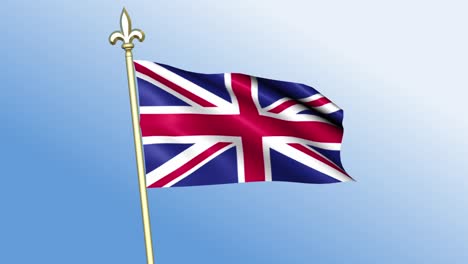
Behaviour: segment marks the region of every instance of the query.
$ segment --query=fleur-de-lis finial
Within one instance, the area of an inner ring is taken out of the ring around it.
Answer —
[[[109,42],[113,45],[115,45],[119,39],[123,42],[122,48],[127,50],[134,48],[133,39],[137,39],[141,42],[144,40],[145,36],[143,31],[139,29],[131,29],[131,20],[125,8],[123,8],[121,16],[120,26],[122,31],[115,31],[111,34],[109,38]]]

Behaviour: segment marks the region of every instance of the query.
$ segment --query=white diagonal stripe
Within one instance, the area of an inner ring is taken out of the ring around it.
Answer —
[[[136,77],[146,81],[152,84],[153,85],[158,87],[169,93],[174,96],[188,104],[192,106],[194,106],[198,105],[198,104],[186,97],[176,92],[172,89],[148,76],[142,73],[138,72],[136,72]]]
[[[193,146],[176,156],[161,166],[147,174],[147,186],[149,186],[160,179],[181,166],[211,146],[219,142],[232,142],[233,144],[229,145],[225,148],[222,149],[223,152],[234,145],[236,148],[238,179],[239,182],[245,182],[245,178],[243,156],[241,137],[225,136],[152,136],[142,137],[143,145],[160,144],[194,144]],[[179,177],[185,177],[191,173],[186,173]],[[211,158],[207,161],[202,163],[202,165],[211,160]],[[179,157],[176,161],[173,159]],[[195,167],[199,168],[201,165]],[[171,163],[166,166],[170,161]],[[190,170],[192,173],[194,170]],[[198,146],[194,148],[197,144]],[[213,156],[214,158],[217,154]],[[176,182],[171,183],[175,184]]]
[[[313,107],[313,109],[319,112],[324,114],[328,114],[341,110],[338,106],[331,102],[326,104],[325,104],[321,106],[315,107]]]
[[[286,97],[281,99],[275,102],[264,108],[262,109],[265,111],[270,111],[272,109],[285,102],[291,100],[291,98]]]
[[[192,82],[178,75],[155,63],[148,61],[144,61],[136,60],[136,62],[141,65],[158,74],[190,92],[214,104],[219,107],[230,107],[231,103],[216,95],[204,89]]]
[[[224,152],[235,145],[231,144],[230,144],[217,151],[195,166],[189,170],[178,177],[174,179],[162,187],[170,187],[189,176],[190,174],[216,157],[220,154]]]
[[[318,93],[316,94],[315,94],[311,96],[304,98],[298,99],[298,101],[305,102],[309,102],[314,101],[316,100],[325,97],[322,94]]]
[[[271,148],[303,164],[304,165],[316,170],[324,174],[342,182],[351,181],[353,180],[350,177],[338,170],[298,150],[287,144],[275,144],[270,146]]]
[[[147,186],[149,186],[156,182],[160,180],[176,169],[180,167],[188,161],[194,158],[210,147],[216,143],[204,142],[195,144],[174,157],[159,167],[150,172],[146,176],[147,182]]]

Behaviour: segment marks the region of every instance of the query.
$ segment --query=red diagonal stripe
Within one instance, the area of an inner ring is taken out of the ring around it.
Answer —
[[[186,163],[185,163],[180,167],[167,175],[161,179],[147,187],[149,188],[162,187],[178,177],[179,177],[199,164],[216,152],[233,143],[227,142],[220,142],[215,144]]]
[[[270,110],[268,111],[276,114],[280,113],[291,106],[296,104],[297,102],[293,100],[288,100],[284,102]]]
[[[134,62],[135,68],[135,70],[150,77],[159,82],[165,85],[171,89],[189,99],[203,107],[215,107],[217,106],[213,104],[185,89],[156,73],[141,65],[136,62]]]
[[[331,102],[328,98],[324,97],[323,97],[321,98],[320,98],[316,100],[310,101],[312,102],[307,102],[306,105],[313,107],[318,107],[326,104]]]
[[[306,147],[301,144],[297,143],[289,143],[287,144],[302,152],[322,162],[339,171],[348,176],[349,176],[346,172],[332,162],[324,158],[318,154]]]

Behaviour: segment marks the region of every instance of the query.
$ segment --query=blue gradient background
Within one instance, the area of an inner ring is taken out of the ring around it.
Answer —
[[[468,263],[467,132],[466,112],[468,47],[466,5],[461,1],[393,1],[388,3],[373,1],[209,1],[46,1],[9,1],[2,4],[1,121],[0,263],[144,263],[145,259],[123,51],[107,42],[108,34],[118,28],[121,8],[126,5],[136,27],[143,29],[148,36],[144,43],[137,43],[134,52],[136,59],[148,59],[199,72],[243,72],[264,77],[307,83],[317,88],[345,110],[345,134],[342,154],[344,166],[358,182],[332,185],[308,185],[288,183],[251,184],[171,189],[154,189],[149,191],[156,263],[464,263]]]

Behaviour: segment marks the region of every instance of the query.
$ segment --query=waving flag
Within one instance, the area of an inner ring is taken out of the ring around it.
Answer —
[[[236,73],[214,74],[204,74],[189,72],[166,65],[145,61],[134,61],[138,86],[140,109],[140,123],[143,140],[147,187],[170,187],[265,181],[283,181],[309,183],[333,183],[353,180],[344,170],[340,160],[340,150],[343,132],[342,123],[343,111],[313,88],[302,84],[260,78]]]

